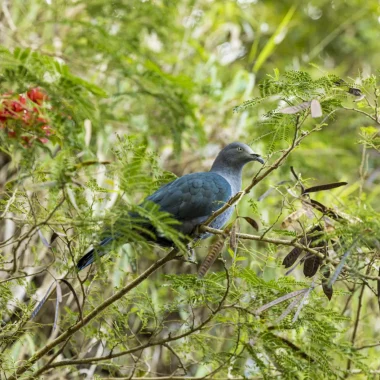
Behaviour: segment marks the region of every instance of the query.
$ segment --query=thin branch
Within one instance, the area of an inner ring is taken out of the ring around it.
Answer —
[[[221,208],[216,211],[204,222],[202,226],[207,226],[221,214],[229,208],[235,204],[239,203],[243,196],[249,193],[251,189],[255,186],[265,178],[272,172],[280,167],[284,162],[293,150],[308,136],[312,133],[320,129],[320,128],[324,123],[336,110],[333,110],[316,127],[309,131],[303,131],[299,137],[298,133],[307,116],[300,121],[297,117],[294,136],[291,144],[275,162],[270,166],[261,174],[265,166],[256,174],[249,185],[243,190],[239,192],[229,199]]]
[[[226,278],[227,282],[226,289],[216,309],[212,310],[208,317],[196,327],[190,329],[184,333],[173,336],[169,333],[167,337],[158,341],[145,343],[130,349],[116,353],[111,353],[102,357],[94,357],[79,359],[65,360],[45,366],[44,371],[63,366],[85,364],[90,364],[119,357],[143,350],[149,347],[160,345],[162,346],[169,343],[186,337],[205,328],[218,312],[223,309],[223,305],[229,293],[230,287],[230,277],[227,268],[224,266],[226,273]],[[23,373],[36,361],[52,348],[50,347],[47,350],[45,349],[39,351],[22,367],[25,368],[33,358],[33,363],[30,363],[29,367],[22,372]],[[126,287],[111,297],[95,309],[96,310],[95,317],[101,306],[102,310],[112,302],[103,307],[103,306],[109,299],[114,297],[126,288]],[[175,258],[175,255],[169,256],[173,251],[160,261],[166,260],[167,262]],[[82,327],[81,323],[78,323],[67,331],[70,332],[79,325],[76,331]],[[61,342],[61,336],[65,335],[65,333],[49,344],[49,347],[55,342],[59,340],[55,345]],[[93,315],[94,311],[84,318],[85,324],[86,324],[90,321],[89,316]],[[34,380],[34,374],[33,374],[25,380]],[[16,380],[18,377],[12,376],[7,380]],[[148,269],[145,273],[158,263],[157,261],[155,264]],[[40,356],[35,360],[37,353]],[[164,264],[160,264],[156,269]],[[132,283],[126,286],[132,286]],[[171,377],[172,379],[176,377]]]
[[[121,298],[137,286],[158,269],[176,257],[178,250],[173,248],[165,257],[158,260],[139,276],[103,302],[95,308],[80,321],[70,327],[55,339],[38,351],[28,360],[16,370],[16,372],[7,380],[16,380],[20,375],[24,373],[36,363],[41,358],[60,343],[63,342],[84,326],[97,317],[109,306]]]
[[[275,238],[262,237],[258,235],[254,235],[242,233],[237,233],[236,236],[237,238],[242,239],[258,241],[269,243],[277,245],[281,245],[295,247],[299,248],[312,254],[334,265],[334,266],[338,266],[341,260],[334,260],[315,249],[313,249],[305,245],[301,244],[296,241],[292,240],[287,240]],[[345,271],[353,273],[365,279],[380,281],[380,276],[373,276],[359,273],[358,271],[344,264],[343,268]],[[226,234],[224,230],[217,229],[206,226],[201,226],[200,231],[204,232],[208,232],[217,235],[221,235]]]

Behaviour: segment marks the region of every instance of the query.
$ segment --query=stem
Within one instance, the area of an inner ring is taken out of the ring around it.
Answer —
[[[98,306],[81,320],[77,324],[73,325],[51,342],[34,354],[30,359],[26,361],[24,365],[20,366],[14,374],[7,380],[16,380],[19,376],[27,371],[36,362],[51,350],[59,344],[64,341],[90,322],[90,321],[99,316],[102,311],[125,295],[141,283],[159,268],[175,258],[178,252],[178,249],[172,249],[165,257],[160,259],[134,280],[125,286]]]

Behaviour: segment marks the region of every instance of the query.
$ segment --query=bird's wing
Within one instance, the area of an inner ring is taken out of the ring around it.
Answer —
[[[159,189],[146,199],[159,205],[161,210],[169,213],[173,215],[175,219],[184,222],[204,217],[206,218],[225,204],[232,195],[231,187],[227,180],[218,174],[209,172],[189,174],[181,177]]]

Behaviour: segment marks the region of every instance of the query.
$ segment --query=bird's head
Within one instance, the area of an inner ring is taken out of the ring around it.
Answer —
[[[257,161],[264,165],[264,160],[260,155],[256,153],[247,145],[243,143],[239,142],[235,142],[228,145],[221,150],[217,158],[219,160],[230,166],[237,167],[243,167],[247,162]]]

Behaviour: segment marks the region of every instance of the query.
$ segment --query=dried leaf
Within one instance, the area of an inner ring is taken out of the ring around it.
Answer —
[[[259,230],[259,226],[257,222],[253,219],[249,217],[241,217],[245,220],[257,231]]]
[[[62,301],[62,292],[61,287],[58,281],[57,280],[56,288],[57,298],[59,303],[63,302]]]
[[[308,288],[303,297],[292,320],[293,323],[296,322],[301,311],[305,302],[309,296],[311,292],[314,288],[314,280],[312,284],[312,285]]]
[[[306,109],[310,106],[311,102],[307,101],[309,102],[304,102],[297,105],[287,107],[279,111],[279,113],[286,114],[294,114],[302,111]]]
[[[306,209],[302,208],[302,209],[297,210],[286,217],[282,223],[282,228],[284,228],[284,229],[288,227],[306,213]]]
[[[275,185],[276,186],[270,188],[263,194],[258,198],[258,201],[262,201],[263,200],[267,197],[274,191],[276,187],[282,185],[286,183],[290,183],[293,181],[289,181],[285,180],[287,181],[281,181]]]
[[[37,305],[31,315],[30,320],[33,320],[36,316],[48,298],[52,287],[55,283],[54,281],[49,287],[43,298]]]
[[[329,280],[328,284],[331,288],[336,281],[343,268],[346,261],[353,249],[356,245],[360,237],[359,236],[355,238],[355,239],[351,245],[347,250],[342,257],[333,274]]]
[[[310,109],[311,107],[311,114],[312,118],[317,118],[322,116],[322,109],[320,103],[317,99],[313,99],[311,102]]]
[[[328,190],[347,185],[347,182],[336,182],[338,183],[334,183],[322,185],[311,187],[305,190],[303,193],[304,194],[308,193],[321,191]]]
[[[362,95],[357,97],[352,101],[357,102],[358,102],[362,100],[366,97],[363,93]]]
[[[198,272],[198,278],[203,278],[211,266],[219,255],[222,250],[224,245],[225,240],[224,238],[219,240],[214,244],[211,247],[208,254],[202,264]]]
[[[282,263],[285,267],[285,268],[289,268],[290,267],[296,262],[303,250],[297,247],[290,251],[284,259]]]
[[[281,322],[293,309],[300,301],[303,295],[304,294],[300,294],[292,301],[280,316],[275,322],[277,324]]]
[[[297,296],[301,294],[303,294],[307,292],[308,288],[307,288],[299,290],[295,291],[294,291],[276,299],[264,305],[257,309],[254,313],[257,315],[261,314],[264,311],[276,305],[289,299]]]
[[[51,247],[47,240],[44,236],[39,228],[38,229],[38,233],[41,240],[43,244],[44,245],[49,248]]]

